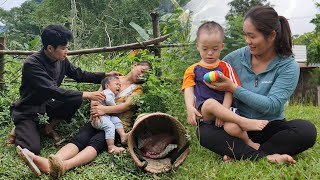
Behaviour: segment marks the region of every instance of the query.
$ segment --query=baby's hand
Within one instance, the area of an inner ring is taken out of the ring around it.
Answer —
[[[217,127],[222,127],[224,125],[224,121],[221,120],[217,118],[216,117],[215,124]]]

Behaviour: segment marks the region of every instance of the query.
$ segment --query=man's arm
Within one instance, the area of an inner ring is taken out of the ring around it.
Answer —
[[[102,79],[105,78],[105,77],[107,73],[101,72],[89,72],[81,70],[81,68],[77,67],[71,63],[68,59],[65,60],[66,72],[66,76],[73,79],[78,82],[87,82],[91,83],[100,84]]]
[[[69,90],[62,88],[58,87],[58,86],[54,79],[51,78],[46,71],[45,71],[37,64],[29,63],[25,63],[22,71],[23,75],[26,79],[28,82],[32,82],[32,87],[39,92],[39,93],[46,98],[53,98],[59,100],[66,101],[64,102],[77,101],[82,101],[82,99],[100,100],[104,100],[103,99],[105,96],[99,92],[84,92],[73,90]]]

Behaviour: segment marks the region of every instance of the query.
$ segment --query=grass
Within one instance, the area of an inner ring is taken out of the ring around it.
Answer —
[[[74,169],[67,172],[62,179],[154,179],[320,179],[320,164],[319,145],[316,143],[314,147],[294,157],[297,161],[296,165],[278,164],[273,164],[268,162],[264,159],[258,162],[244,161],[237,161],[229,164],[223,163],[222,159],[223,158],[200,146],[195,136],[195,127],[188,126],[184,123],[187,130],[191,136],[191,150],[189,155],[183,164],[178,169],[168,173],[160,174],[156,175],[144,172],[138,168],[131,159],[130,154],[125,154],[121,156],[110,155],[105,152],[101,154],[91,163]],[[12,127],[4,127],[0,129],[0,142],[2,145],[0,148],[0,179],[35,179],[31,172],[17,155],[14,147],[6,147],[5,140],[11,128]],[[310,121],[315,124],[318,130],[320,125],[320,112],[318,107],[308,106],[292,105],[286,107],[285,113],[288,119],[305,119]],[[57,151],[59,147],[55,147],[49,139],[44,139],[42,155],[46,156]],[[185,116],[182,112],[180,115],[176,115],[181,121],[185,121]],[[39,179],[48,179],[48,175],[41,175]],[[320,140],[318,135],[317,140]]]

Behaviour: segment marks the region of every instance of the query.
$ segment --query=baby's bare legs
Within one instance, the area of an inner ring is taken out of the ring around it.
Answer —
[[[202,106],[201,111],[203,118],[204,121],[208,121],[217,118],[222,120],[226,122],[229,122],[234,123],[239,125],[243,131],[261,131],[267,125],[269,121],[264,120],[250,119],[240,116],[226,108],[221,104],[217,101],[213,99],[207,99]]]
[[[260,145],[259,143],[254,143],[248,136],[247,132],[242,130],[239,125],[235,124],[236,123],[225,122],[224,126],[223,126],[225,131],[230,135],[235,137],[239,138],[244,141],[244,143],[257,150],[259,149]]]

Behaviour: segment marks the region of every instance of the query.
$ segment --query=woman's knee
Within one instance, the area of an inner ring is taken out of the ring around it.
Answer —
[[[314,124],[306,120],[305,120],[297,119],[299,120],[294,120],[288,121],[290,127],[294,129],[294,130],[300,137],[300,138],[306,146],[311,147],[315,144],[317,136],[317,132],[316,128]]]

